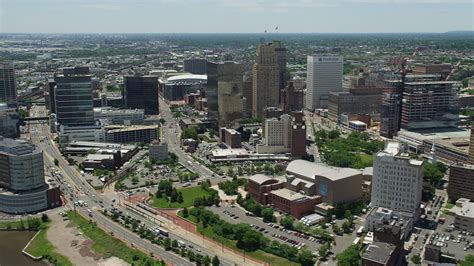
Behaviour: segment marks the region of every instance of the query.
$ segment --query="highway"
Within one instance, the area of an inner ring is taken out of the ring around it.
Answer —
[[[68,164],[66,160],[62,156],[51,138],[48,125],[44,123],[32,123],[30,126],[30,137],[32,142],[43,150],[45,160],[45,164],[48,169],[56,169],[60,171],[64,179],[59,181],[64,182],[63,190],[64,196],[68,198],[68,203],[71,209],[77,208],[76,210],[87,216],[87,208],[93,212],[92,220],[94,221],[108,232],[113,232],[114,236],[123,240],[147,253],[152,253],[157,256],[174,265],[192,265],[194,264],[176,254],[165,250],[159,246],[152,244],[148,240],[142,239],[136,234],[123,227],[119,224],[104,216],[100,211],[101,209],[113,206],[126,213],[130,216],[143,222],[147,228],[153,228],[157,226],[162,226],[170,231],[170,238],[183,241],[189,245],[193,245],[196,249],[200,250],[199,254],[213,257],[216,253],[214,248],[203,245],[203,241],[198,241],[199,237],[191,233],[179,231],[169,227],[171,222],[162,217],[158,217],[154,218],[141,216],[118,204],[114,199],[119,199],[118,193],[112,193],[115,195],[107,195],[101,194],[94,190],[84,179],[75,167]],[[218,254],[221,265],[235,265],[237,261],[242,261],[241,257],[227,251],[224,257]],[[173,146],[172,151],[176,153],[180,161],[189,168],[189,165],[185,162],[190,160],[178,146]],[[191,170],[195,171],[203,177],[211,171],[197,163],[193,163]],[[30,111],[30,116],[43,116],[46,112],[43,106],[33,106]],[[87,207],[76,207],[73,202],[81,200],[87,203]],[[57,167],[54,164],[54,159],[58,159],[59,163]],[[71,188],[66,187],[67,183]],[[158,225],[157,220],[160,221]]]
[[[101,208],[97,202],[103,201],[106,206],[114,204],[109,199],[97,193],[93,188],[83,181],[79,172],[67,163],[67,161],[63,158],[50,137],[48,125],[42,124],[30,124],[30,131],[31,141],[43,150],[45,161],[45,165],[50,168],[58,168],[65,178],[64,180],[72,186],[76,191],[72,196],[75,201],[82,200],[88,204],[88,208],[93,212],[92,220],[102,227],[108,229],[109,232],[113,232],[114,236],[119,238],[129,243],[133,243],[137,248],[149,253],[151,252],[169,263],[176,265],[194,265],[191,262],[171,252],[166,251],[161,247],[152,244],[147,240],[142,239],[132,232],[102,215],[99,211]],[[30,116],[40,116],[45,114],[45,110],[40,110],[40,106],[33,106],[30,112]],[[86,208],[77,207],[77,210],[87,216],[86,212]],[[75,208],[74,203],[70,200],[68,203],[71,209]],[[54,164],[54,159],[58,159],[59,163],[57,167]]]

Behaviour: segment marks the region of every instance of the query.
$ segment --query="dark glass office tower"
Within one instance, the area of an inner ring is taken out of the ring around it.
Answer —
[[[8,62],[0,62],[0,103],[6,103],[9,108],[17,108],[17,93],[15,81],[15,73],[13,64]]]
[[[54,88],[54,97],[57,121],[60,125],[69,126],[89,126],[94,125],[92,88],[91,79],[88,68],[81,67],[64,69],[62,75],[55,76],[54,80],[57,84]]]
[[[145,115],[155,115],[159,114],[158,80],[157,76],[125,76],[124,79],[124,102],[126,108],[135,109],[145,109]]]

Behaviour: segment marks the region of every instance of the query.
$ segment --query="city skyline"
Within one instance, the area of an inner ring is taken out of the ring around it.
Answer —
[[[299,0],[295,1],[279,0],[275,1],[265,0],[254,1],[248,0],[231,1],[227,0],[205,0],[201,1],[181,0],[141,0],[137,1],[123,0],[119,1],[101,0],[90,1],[26,0],[17,1],[3,0],[0,3],[0,33],[7,33],[258,33],[262,32],[297,33],[397,33],[420,32],[441,32],[473,30],[474,20],[473,14],[474,6],[470,0],[417,0],[413,1],[401,0]],[[217,21],[228,21],[233,23],[214,23]]]

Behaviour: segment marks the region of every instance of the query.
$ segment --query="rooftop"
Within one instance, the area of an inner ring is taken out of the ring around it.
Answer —
[[[282,178],[270,176],[262,174],[257,174],[250,177],[249,180],[251,180],[256,183],[260,184],[260,185],[266,182],[271,180],[275,180],[279,182],[283,182],[284,181]]]
[[[36,150],[40,151],[32,144],[24,140],[18,140],[7,138],[0,136],[0,152],[12,155],[22,155],[34,152]]]
[[[315,163],[304,160],[294,160],[288,164],[286,170],[288,173],[306,177],[308,178],[315,179],[315,176],[321,176],[329,179],[333,181],[339,180],[351,177],[357,175],[361,174],[361,171],[355,169],[349,168],[341,168],[328,166],[322,163]]]
[[[469,218],[474,218],[474,202],[468,201],[470,200],[463,198],[461,198],[456,201],[456,205],[451,209],[452,212],[459,216],[461,216]]]
[[[107,133],[112,133],[123,132],[139,130],[158,129],[158,125],[133,125],[131,126],[125,126],[121,127],[115,126],[109,127]]]
[[[301,194],[297,192],[295,192],[286,188],[282,188],[280,189],[271,191],[270,194],[273,194],[277,196],[285,199],[291,201],[303,201],[307,199],[317,198],[314,196],[309,196]]]
[[[182,75],[178,75],[170,77],[166,80],[169,82],[172,82],[190,80],[194,80],[207,81],[207,75],[189,74],[184,74]]]
[[[363,259],[372,261],[386,265],[388,262],[396,247],[393,244],[380,242],[373,242],[372,244],[368,245],[364,252],[363,251],[362,257]]]

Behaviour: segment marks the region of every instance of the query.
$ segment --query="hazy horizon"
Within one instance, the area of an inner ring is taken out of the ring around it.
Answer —
[[[336,34],[373,33],[443,33],[453,31],[472,31],[474,26],[474,3],[470,0],[257,0],[116,0],[72,0],[68,1],[54,0],[0,0],[0,33],[44,33],[48,34],[61,33],[83,33],[87,34],[98,33],[124,34],[143,33],[181,34],[190,33],[262,33],[266,30],[270,33],[310,33],[321,34],[332,33]]]

